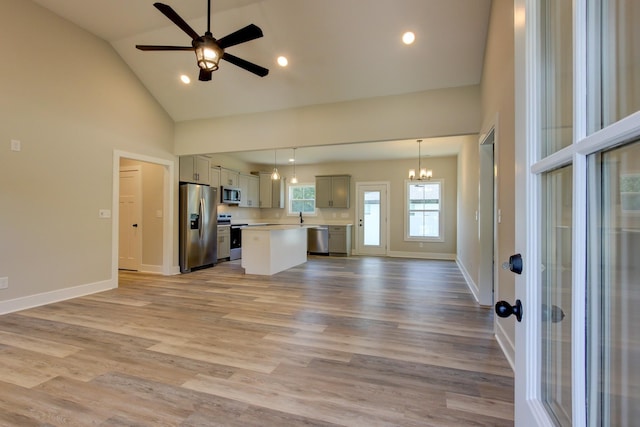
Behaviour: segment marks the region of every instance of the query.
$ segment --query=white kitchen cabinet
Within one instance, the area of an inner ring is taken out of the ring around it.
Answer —
[[[239,180],[240,172],[220,167],[220,185],[223,186],[235,187],[239,187]]]
[[[204,156],[182,156],[179,160],[179,176],[181,182],[185,182],[199,184],[210,185],[210,159]]]
[[[220,193],[220,187],[221,183],[220,179],[220,167],[218,166],[212,166],[210,170],[210,186],[218,189],[218,196]]]
[[[217,259],[223,259],[230,258],[230,225],[218,225],[217,228],[217,236],[218,240],[217,247]]]
[[[271,173],[267,172],[261,172],[259,175],[259,184],[260,208],[284,208],[285,196],[286,178],[282,177],[278,180],[271,180]]]
[[[239,173],[239,187],[241,190],[241,201],[238,207],[259,207],[259,183],[260,179],[259,176],[248,174]]]
[[[328,244],[330,255],[349,256],[351,255],[351,225],[330,225],[328,228],[329,235]]]
[[[333,175],[331,176],[316,176],[316,208],[349,208],[350,202],[350,175]]]

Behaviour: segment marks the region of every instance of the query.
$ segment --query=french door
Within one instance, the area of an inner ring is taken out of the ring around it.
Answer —
[[[640,5],[637,0],[514,0],[516,68],[516,248],[523,256],[525,268],[516,280],[516,297],[522,304],[521,321],[516,323],[516,355],[515,418],[517,426],[633,426],[640,417],[640,317],[634,308],[640,301],[640,124]]]

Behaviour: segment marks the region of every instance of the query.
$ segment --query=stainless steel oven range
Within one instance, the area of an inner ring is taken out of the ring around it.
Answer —
[[[230,225],[230,260],[236,260],[242,258],[242,248],[241,250],[242,243],[241,228],[248,224],[232,224],[232,215],[228,213],[222,213],[217,215],[217,221],[218,225],[226,224]]]

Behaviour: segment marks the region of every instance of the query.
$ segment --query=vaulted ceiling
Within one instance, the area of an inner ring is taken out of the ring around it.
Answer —
[[[214,37],[220,38],[252,22],[263,30],[264,37],[228,48],[227,52],[270,69],[268,76],[260,78],[223,60],[210,82],[199,82],[195,55],[191,52],[143,52],[135,48],[136,44],[190,46],[191,39],[154,7],[152,0],[32,0],[109,42],[152,94],[176,122],[274,110],[478,84],[481,79],[491,4],[491,0],[211,0],[212,15],[211,28]],[[177,12],[198,34],[203,34],[207,26],[207,0],[162,0]],[[411,45],[404,45],[400,38],[405,31],[414,31],[417,40]],[[275,59],[282,54],[290,60],[287,67],[278,66]],[[183,73],[192,79],[188,86],[179,79]]]

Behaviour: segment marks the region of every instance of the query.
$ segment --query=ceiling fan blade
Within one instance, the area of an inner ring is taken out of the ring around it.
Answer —
[[[176,25],[186,33],[194,40],[201,36],[197,33],[168,5],[157,2],[158,3],[154,3],[154,6]]]
[[[217,43],[222,49],[252,40],[262,37],[263,33],[261,29],[257,26],[253,24],[250,24],[245,27],[234,32],[218,40],[217,39]]]
[[[201,69],[199,75],[199,80],[202,81],[208,81],[212,80],[212,71],[209,71]]]
[[[136,48],[143,51],[192,51],[195,49],[191,46],[187,47],[188,46],[169,46],[147,45],[136,45]]]
[[[269,72],[269,70],[265,68],[225,52],[222,57],[222,59],[259,76],[262,77],[266,76]]]

